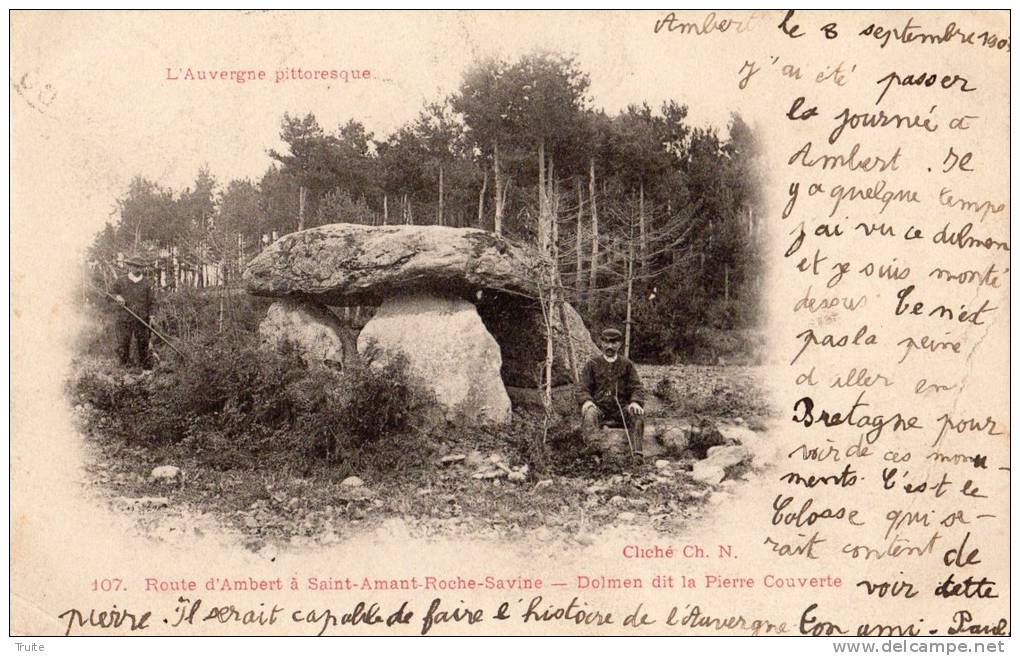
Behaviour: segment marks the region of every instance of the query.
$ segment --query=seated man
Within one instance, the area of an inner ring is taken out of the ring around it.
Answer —
[[[626,428],[634,457],[639,460],[643,459],[644,403],[643,388],[634,364],[628,359],[619,354],[622,338],[620,331],[615,329],[605,329],[601,335],[602,354],[595,356],[584,365],[578,391],[578,400],[581,404],[582,420],[582,433],[586,443],[591,444],[598,430],[607,425]]]

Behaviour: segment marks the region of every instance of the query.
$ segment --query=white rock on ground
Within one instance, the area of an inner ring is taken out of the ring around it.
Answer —
[[[510,400],[500,376],[501,360],[500,347],[484,326],[473,304],[459,298],[445,298],[422,293],[394,297],[386,300],[362,330],[357,341],[358,351],[373,363],[384,363],[400,352],[406,356],[410,372],[428,386],[444,410],[447,420],[459,425],[487,425],[507,423],[510,418]]]
[[[694,479],[704,483],[715,484],[719,484],[725,476],[725,470],[721,467],[713,464],[707,461],[700,461],[695,464],[692,470],[691,475]]]
[[[152,508],[163,508],[169,506],[169,499],[165,497],[140,497],[136,498],[118,497],[114,501],[117,505],[151,509]]]
[[[731,446],[717,446],[710,448],[707,452],[706,462],[725,469],[738,465],[751,459],[751,451],[742,445],[733,445]]]
[[[360,478],[356,476],[350,476],[341,481],[341,486],[351,488],[360,487],[364,485],[364,481]]]
[[[157,481],[167,481],[176,480],[181,477],[181,471],[178,467],[170,465],[163,465],[153,469],[150,476]]]

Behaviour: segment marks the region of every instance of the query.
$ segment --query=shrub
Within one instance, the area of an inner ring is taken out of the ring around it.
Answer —
[[[295,451],[302,454],[351,457],[364,446],[398,434],[418,431],[416,421],[434,401],[408,373],[406,360],[395,356],[384,367],[368,366],[355,357],[342,372],[324,365],[306,366],[299,352],[288,344],[275,351],[261,348],[255,335],[243,332],[236,340],[218,339],[213,334],[194,339],[185,347],[192,353],[146,377],[85,373],[76,380],[75,391],[80,400],[91,404],[105,421],[104,430],[130,441],[153,443],[179,442],[219,462],[223,453],[232,453],[223,468],[247,459],[234,457],[242,452],[252,455],[267,451]]]
[[[77,381],[76,392],[80,402],[87,403],[99,412],[104,424],[103,429],[129,443],[136,442],[166,443],[174,441],[187,434],[190,417],[175,411],[173,407],[161,402],[153,393],[153,388],[130,377],[116,377],[90,372],[82,375]]]
[[[330,454],[349,454],[365,445],[391,436],[416,431],[415,420],[420,418],[434,401],[409,374],[406,359],[401,356],[392,357],[384,366],[370,366],[358,358],[353,358],[341,373],[319,367],[299,386],[304,406],[298,425],[299,432],[310,438],[313,450]]]
[[[162,389],[157,401],[173,406],[181,413],[199,416],[218,413],[220,426],[230,433],[237,433],[259,425],[274,429],[293,422],[295,415],[295,402],[288,390],[289,386],[306,375],[306,368],[297,350],[289,346],[275,351],[260,348],[256,335],[244,333],[233,339],[219,339],[215,335],[194,341],[188,346],[193,355],[178,362],[173,373],[175,384]]]

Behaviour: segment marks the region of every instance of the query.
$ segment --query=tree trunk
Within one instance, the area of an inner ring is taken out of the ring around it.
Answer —
[[[584,283],[583,266],[583,237],[582,233],[583,217],[583,193],[580,179],[575,178],[575,183],[578,199],[578,208],[576,228],[576,241],[575,245],[576,249],[576,272],[575,283],[578,293],[582,292]]]
[[[647,252],[646,227],[644,205],[644,185],[641,179],[639,191],[639,224],[640,270],[642,274],[645,274],[647,269]]]
[[[579,369],[572,335],[566,319],[566,315],[562,299],[559,304],[559,313],[560,321],[564,331],[564,335],[567,345],[568,364],[575,384],[579,383]]]
[[[552,375],[554,354],[553,341],[552,318],[552,313],[556,300],[555,286],[551,284],[548,307],[545,313],[546,348],[545,367],[545,375],[543,401],[543,405],[547,416],[551,413],[552,407]]]
[[[558,226],[558,213],[559,207],[558,188],[554,173],[554,160],[550,156],[548,170],[548,176],[549,182],[547,190],[547,209],[549,213],[550,237],[554,256],[553,260],[554,266],[558,273],[558,241],[559,237]],[[557,283],[560,284],[559,277],[557,273]]]
[[[546,190],[547,181],[546,176],[544,144],[544,139],[539,142],[538,155],[538,227],[538,245],[540,253],[546,256],[549,256],[548,217],[548,204]]]
[[[504,206],[503,208],[503,182],[501,176],[498,143],[494,143],[493,153],[494,191],[495,210],[494,211],[494,232],[501,235]]]
[[[635,252],[633,234],[633,223],[631,223],[630,236],[628,247],[627,277],[626,313],[624,343],[624,357],[629,358],[629,352],[631,340],[632,328],[632,308],[634,269]]]
[[[383,208],[383,225],[388,225],[388,195],[384,195]]]
[[[484,229],[485,226],[484,221],[484,201],[487,188],[488,178],[488,171],[485,169],[483,176],[483,184],[480,190],[478,208],[478,218],[477,225],[479,229]]]
[[[305,226],[305,209],[307,189],[303,186],[299,186],[299,201],[298,224],[298,231],[304,230]]]
[[[729,301],[729,265],[725,263],[724,268],[724,297],[726,301]]]
[[[598,254],[599,242],[599,229],[596,196],[595,165],[594,158],[591,158],[589,172],[589,192],[591,207],[592,237],[590,271],[588,309],[590,313],[594,310],[595,292],[597,285]]]
[[[438,225],[444,225],[444,194],[443,183],[444,173],[443,166],[440,164],[439,173],[439,190],[438,213]]]

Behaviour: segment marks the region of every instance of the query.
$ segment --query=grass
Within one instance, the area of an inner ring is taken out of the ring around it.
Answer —
[[[213,517],[218,528],[234,534],[250,549],[337,541],[397,520],[412,536],[435,537],[451,535],[506,540],[528,536],[588,545],[599,532],[624,523],[667,534],[676,534],[701,512],[713,489],[690,478],[694,455],[673,452],[663,468],[650,463],[638,468],[585,446],[579,436],[579,417],[566,417],[548,426],[541,415],[516,410],[511,425],[497,429],[455,429],[397,416],[409,389],[393,374],[379,380],[364,372],[302,374],[296,360],[286,353],[271,357],[256,354],[252,338],[262,307],[242,305],[225,315],[238,317],[223,328],[215,300],[199,297],[164,302],[160,324],[178,344],[205,355],[188,363],[175,359],[166,348],[154,374],[145,376],[116,368],[101,320],[83,336],[69,389],[88,454],[88,484],[104,500],[165,497],[167,508],[131,510],[140,528],[152,533],[173,516]],[[648,393],[649,418],[680,418],[695,424],[720,421],[743,422],[754,430],[763,428],[772,411],[753,366],[638,366]],[[479,463],[497,454],[507,468],[529,467],[524,481],[474,479]],[[168,464],[181,468],[184,480],[165,484],[149,479],[152,468]],[[381,402],[393,420],[377,426],[351,421]],[[461,463],[445,465],[439,462],[446,455],[465,455]],[[210,379],[216,387],[215,403],[204,402]],[[350,475],[364,479],[362,488],[342,484]]]
[[[466,535],[504,540],[537,534],[588,545],[599,531],[621,523],[620,513],[634,513],[633,522],[665,534],[677,533],[699,512],[711,489],[688,476],[694,459],[673,458],[664,470],[649,463],[635,472],[627,463],[600,457],[582,444],[573,421],[554,426],[543,445],[540,417],[518,413],[508,430],[447,430],[440,434],[407,433],[365,445],[339,463],[286,449],[266,449],[256,455],[228,442],[203,438],[153,444],[129,444],[107,432],[108,421],[96,408],[79,404],[80,425],[93,454],[88,466],[92,484],[111,497],[166,496],[171,507],[195,514],[211,513],[221,524],[240,534],[247,547],[258,550],[266,545],[297,545],[338,540],[397,519],[418,537]],[[752,371],[722,367],[640,367],[650,389],[664,374],[692,392],[689,396],[678,395],[684,409],[702,414],[721,410],[715,392],[724,384],[742,405],[724,407],[727,417],[742,416],[752,424],[765,419],[759,412],[767,406],[753,386]],[[453,453],[477,461],[499,453],[509,466],[530,465],[527,479],[521,483],[472,479],[476,467],[470,464],[441,465],[440,458]],[[185,479],[179,484],[156,483],[148,478],[152,468],[168,463],[181,468]],[[365,487],[352,489],[341,484],[351,474],[364,479]],[[676,414],[675,400],[652,410],[653,414]]]

